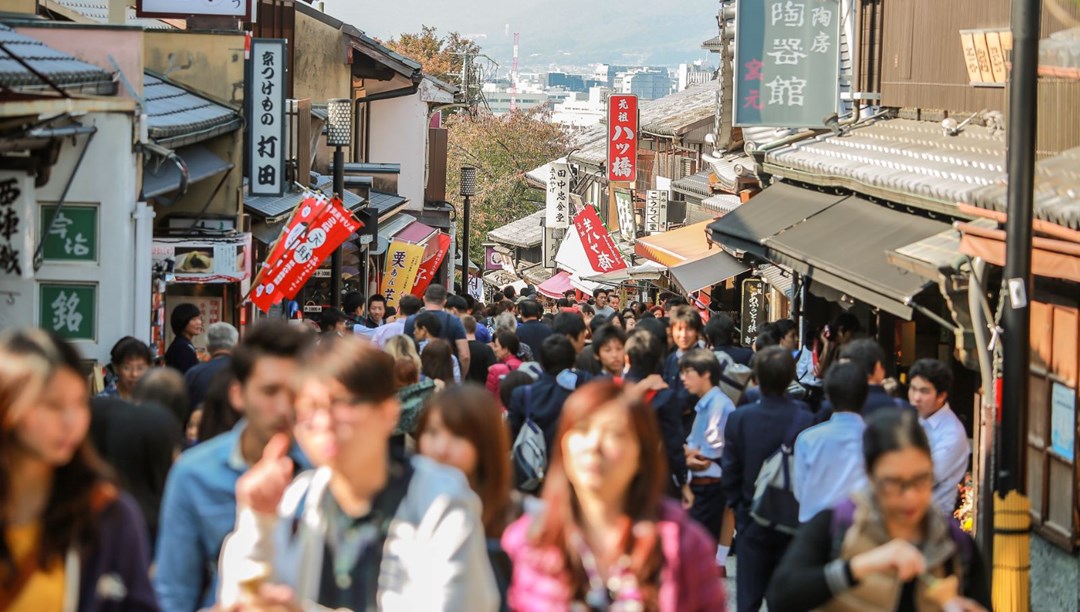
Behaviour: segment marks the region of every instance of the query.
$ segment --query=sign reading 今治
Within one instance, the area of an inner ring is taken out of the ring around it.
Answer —
[[[824,118],[837,111],[839,98],[841,0],[764,0],[757,2],[739,2],[736,15],[736,62],[734,126],[822,127]]]

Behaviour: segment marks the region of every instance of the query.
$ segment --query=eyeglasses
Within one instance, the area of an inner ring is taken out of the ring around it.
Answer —
[[[909,489],[917,491],[925,491],[929,489],[933,486],[934,482],[933,473],[927,472],[915,476],[909,479],[891,478],[882,478],[874,480],[874,486],[877,491],[883,495],[894,496],[901,495]]]
[[[324,404],[298,403],[296,407],[296,424],[302,426],[310,428],[317,413],[324,413],[337,422],[347,422],[353,420],[357,412],[357,408],[367,402],[357,398],[332,399],[328,405]]]
[[[144,373],[149,369],[149,365],[140,362],[136,364],[126,364],[117,368],[117,372],[124,375],[140,375]]]

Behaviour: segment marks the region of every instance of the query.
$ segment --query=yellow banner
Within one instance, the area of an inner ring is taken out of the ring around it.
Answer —
[[[385,256],[385,268],[380,293],[386,298],[388,307],[396,307],[400,297],[410,292],[414,284],[425,250],[424,245],[416,245],[392,240]]]

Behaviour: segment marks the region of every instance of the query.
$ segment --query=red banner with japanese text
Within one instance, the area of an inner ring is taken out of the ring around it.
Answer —
[[[265,312],[282,298],[293,298],[324,261],[350,236],[363,226],[342,204],[338,199],[328,200],[317,197],[309,197],[299,204],[274,245],[258,278],[251,296],[252,303]]]
[[[583,211],[574,218],[574,224],[591,267],[596,273],[604,273],[627,268],[627,263],[618,250],[610,234],[605,228],[594,206],[586,205]]]
[[[438,246],[434,253],[425,260],[421,262],[411,293],[417,297],[421,297],[436,275],[439,267],[443,262],[451,244],[451,237],[445,233],[440,232],[438,236]]]
[[[635,182],[637,172],[638,104],[637,95],[612,94],[608,99],[607,134],[607,172],[609,182]]]

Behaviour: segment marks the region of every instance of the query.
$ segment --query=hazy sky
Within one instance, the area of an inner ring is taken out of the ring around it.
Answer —
[[[716,0],[545,0],[394,0],[379,2],[368,0],[325,0],[325,8],[328,13],[378,38],[386,39],[402,32],[417,32],[424,24],[436,26],[440,32],[456,31],[474,36],[488,54],[507,69],[510,65],[513,32],[520,32],[520,63],[538,68],[554,65],[581,65],[600,62],[634,64],[676,64],[710,57],[699,45],[717,33],[715,15],[720,2]]]

